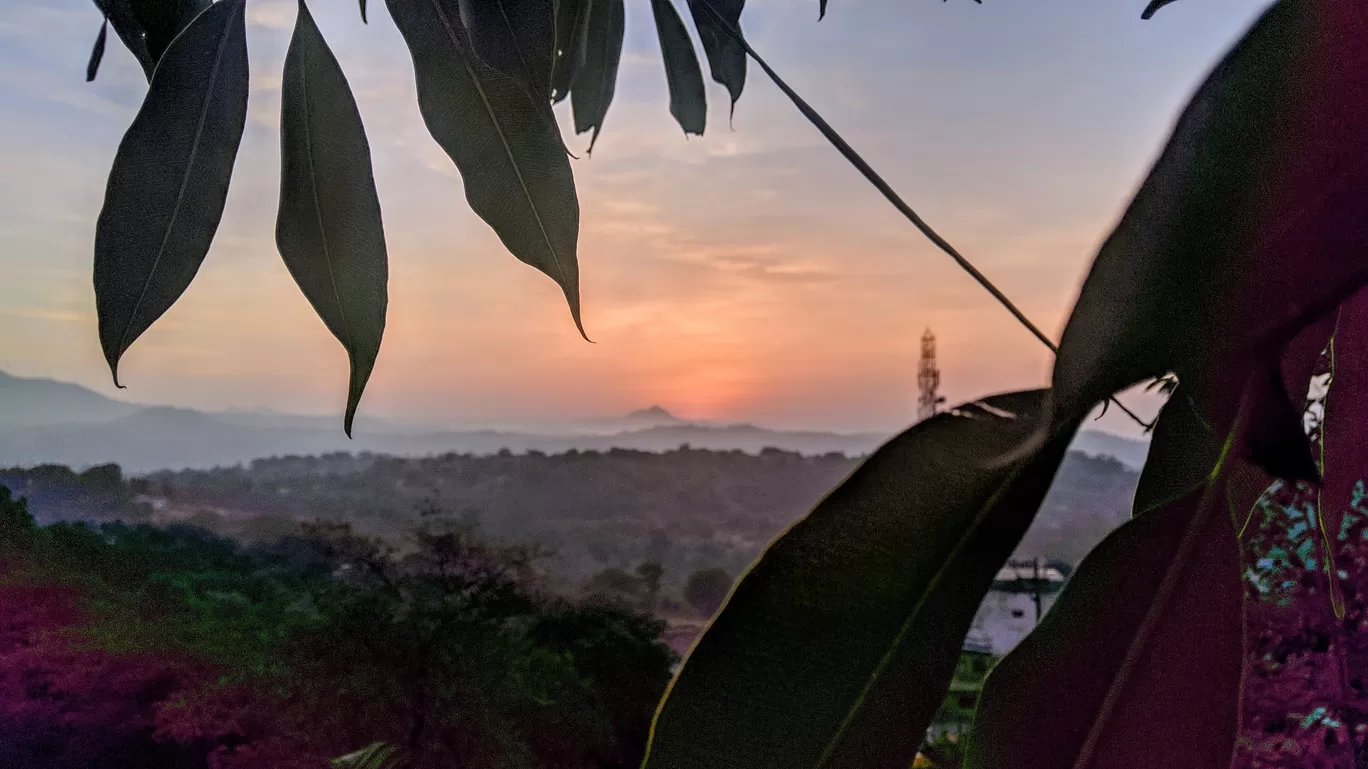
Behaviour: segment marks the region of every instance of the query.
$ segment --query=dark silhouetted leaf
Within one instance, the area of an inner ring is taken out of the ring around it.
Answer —
[[[1149,452],[1141,472],[1132,507],[1133,515],[1138,516],[1163,507],[1204,486],[1220,458],[1222,439],[1202,418],[1189,392],[1191,388],[1180,383],[1162,409],[1155,423]],[[1158,451],[1156,447],[1168,447]]]
[[[746,50],[727,30],[740,34],[740,18],[744,5],[744,0],[687,0],[708,62],[713,80],[725,86],[729,92],[732,113],[743,90],[746,76]]]
[[[819,21],[824,18],[827,6],[827,0],[820,0],[819,5]]]
[[[562,287],[577,327],[583,335],[580,319],[577,249],[579,210],[572,174],[549,104],[530,101],[522,86],[483,63],[470,52],[455,0],[387,0],[387,5],[413,56],[420,109],[429,131],[459,168],[471,208],[493,228],[513,256],[551,276]]]
[[[367,0],[359,0],[359,6],[360,14],[363,24],[368,24],[367,13]]]
[[[692,42],[685,26],[670,0],[650,0],[662,51],[670,97],[670,111],[686,134],[703,135],[706,124],[706,92],[699,62]]]
[[[107,15],[102,22],[101,27],[92,49],[86,72],[86,81],[91,82],[95,79],[106,49],[109,20]]]
[[[977,769],[1131,769],[1142,766],[1228,767],[1238,725],[1243,629],[1241,566],[1236,536],[1223,494],[1199,489],[1123,525],[1087,555],[1043,620],[987,677],[970,737],[965,766]]]
[[[1159,10],[1175,0],[1152,0],[1142,12],[1142,20],[1148,20]]]
[[[1060,343],[1053,377],[1056,419],[1069,419],[1129,385],[1173,371],[1182,382],[1204,391],[1203,379],[1221,379],[1228,370],[1260,370],[1298,331],[1368,281],[1368,169],[1368,50],[1368,4],[1333,0],[1284,0],[1273,5],[1215,69],[1181,115],[1168,145],[1096,259]],[[1297,474],[1298,466],[1269,467],[1280,475]]]
[[[947,689],[966,634],[982,599],[1034,516],[1074,431],[1065,429],[1037,456],[1012,467],[988,467],[985,463],[1028,434],[1045,408],[1046,390],[1004,394],[955,409],[918,424],[877,450],[804,519],[778,538],[734,588],[729,600],[687,657],[655,719],[645,769],[844,767],[907,767]]]
[[[122,140],[111,169],[104,204],[96,226],[94,276],[101,345],[117,384],[117,362],[133,341],[174,303],[192,281],[208,250],[221,217],[245,121],[249,81],[243,0],[222,0],[200,15],[165,53],[138,114]]]
[[[583,68],[586,56],[587,27],[592,0],[555,0],[555,20],[556,54],[553,65],[551,84],[551,100],[559,102],[568,96],[577,73]]]
[[[166,49],[178,34],[200,13],[210,6],[212,0],[129,0],[134,13],[145,34],[145,40],[148,52],[153,61],[159,62]]]
[[[144,31],[133,10],[130,0],[94,0],[95,5],[114,28],[116,33],[125,46],[134,56],[142,68],[147,79],[151,80],[156,63],[147,50]]]
[[[1206,473],[1207,482],[1138,515],[1109,536],[1085,558],[1039,626],[994,668],[984,685],[966,756],[966,769],[1061,769],[1130,769],[1139,766],[1229,767],[1239,720],[1243,669],[1244,593],[1237,528],[1273,480],[1240,456],[1245,455],[1263,380],[1247,375],[1236,413],[1221,432],[1222,456]],[[1190,443],[1182,432],[1156,432],[1149,461],[1189,451]],[[1169,419],[1182,416],[1182,411],[1169,411]]]
[[[282,181],[276,240],[286,266],[322,320],[347,351],[351,370],[344,429],[350,436],[355,411],[379,351],[385,323],[387,300],[387,256],[380,208],[372,174],[370,152],[362,121],[344,74],[317,27],[305,3],[301,0],[295,29],[286,57],[282,85],[281,139]]]
[[[556,44],[553,0],[459,0],[460,17],[466,28],[474,54],[489,66],[521,83],[538,101],[548,101],[550,82]]]
[[[1281,452],[1289,455],[1273,463],[1302,468],[1302,476],[1311,471],[1304,466],[1312,460],[1302,421],[1310,380],[1334,327],[1336,316],[1333,312],[1302,329],[1280,352],[1280,372],[1259,372],[1265,379],[1250,381],[1251,371],[1235,368],[1209,373],[1195,384],[1180,383],[1161,411],[1153,432],[1152,448],[1141,472],[1133,507],[1136,515],[1158,507],[1206,483],[1221,454],[1223,437],[1233,425],[1237,400],[1229,394],[1257,384],[1265,389],[1253,396],[1255,413],[1264,412],[1241,458],[1259,462],[1259,452]]]
[[[590,0],[590,12],[585,41],[586,53],[584,65],[576,77],[571,94],[573,116],[576,134],[593,129],[589,149],[591,153],[613,97],[625,32],[625,13],[623,0]]]

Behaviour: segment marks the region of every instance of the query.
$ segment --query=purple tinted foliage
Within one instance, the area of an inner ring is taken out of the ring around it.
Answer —
[[[1342,439],[1368,422],[1359,416],[1368,408],[1368,392],[1354,367],[1343,365],[1345,353],[1368,341],[1368,325],[1345,322],[1345,311],[1352,320],[1368,302],[1362,294],[1346,303],[1332,342],[1323,353],[1312,380],[1306,413],[1306,428],[1325,480],[1321,485],[1274,483],[1250,512],[1243,539],[1249,600],[1247,612],[1248,646],[1243,729],[1234,766],[1238,769],[1337,769],[1368,765],[1368,640],[1363,624],[1368,585],[1368,506],[1362,478],[1368,471],[1368,453],[1361,438]]]

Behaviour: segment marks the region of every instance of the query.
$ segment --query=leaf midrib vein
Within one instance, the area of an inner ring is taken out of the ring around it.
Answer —
[[[890,643],[884,655],[868,677],[860,693],[848,711],[846,717],[828,742],[814,769],[825,767],[837,749],[843,742],[846,732],[856,720],[867,698],[901,647],[911,626],[921,613],[926,603],[945,578],[951,566],[994,508],[1030,463],[1022,463],[1003,480],[980,508],[932,577]]]
[[[173,209],[156,256],[137,300],[125,321],[124,329],[121,335],[117,353],[121,355],[128,345],[128,336],[133,326],[134,320],[140,311],[166,250],[171,234],[175,229],[180,209],[184,200],[196,159],[214,92],[216,88],[221,61],[229,38],[236,21],[235,16],[225,27],[220,39],[206,90],[189,156]]]

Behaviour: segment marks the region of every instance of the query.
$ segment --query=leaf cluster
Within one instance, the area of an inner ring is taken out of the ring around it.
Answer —
[[[575,134],[590,132],[591,153],[613,100],[625,33],[625,0],[388,0],[387,7],[413,57],[419,108],[430,134],[460,171],[469,207],[492,228],[512,255],[558,282],[582,336],[578,243],[580,211],[569,157],[551,106],[569,98]],[[106,49],[110,25],[149,77],[149,91],[116,152],[96,230],[94,277],[101,346],[116,385],[124,352],[186,291],[209,252],[221,219],[245,123],[249,84],[245,0],[95,0],[104,18],[86,72],[93,81]],[[300,1],[281,80],[281,181],[275,240],[284,264],[315,311],[346,351],[350,368],[344,429],[350,435],[358,404],[378,358],[387,315],[389,262],[382,212],[374,181],[368,138],[350,86],[304,0]],[[706,125],[706,91],[696,48],[672,0],[650,1],[664,60],[671,112],[686,134],[702,134]],[[744,0],[687,0],[713,79],[726,86],[733,108],[745,84],[746,54],[736,37]]]

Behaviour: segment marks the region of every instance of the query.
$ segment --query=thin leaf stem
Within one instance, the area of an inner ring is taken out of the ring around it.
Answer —
[[[814,127],[909,221],[936,246],[950,257],[991,295],[1029,331],[1053,353],[1058,353],[1058,346],[975,266],[917,214],[865,160],[803,99],[780,77],[750,45],[739,30],[717,11],[710,0],[694,0],[712,16],[727,35],[737,42]],[[1142,419],[1113,396],[1110,401],[1143,428],[1148,429],[1153,426]]]

